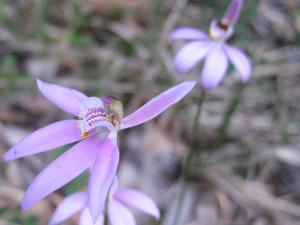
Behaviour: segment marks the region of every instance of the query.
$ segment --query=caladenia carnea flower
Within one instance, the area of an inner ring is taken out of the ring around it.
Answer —
[[[173,62],[176,70],[180,73],[187,73],[199,62],[204,58],[205,59],[200,78],[202,87],[205,89],[211,89],[217,87],[224,77],[226,73],[229,61],[232,63],[239,73],[242,81],[246,82],[250,80],[252,68],[251,63],[248,57],[238,48],[228,44],[226,42],[232,35],[234,31],[234,26],[238,18],[242,8],[243,0],[232,0],[223,17],[218,21],[214,19],[211,23],[209,35],[206,35],[203,31],[189,27],[185,27],[179,28],[172,32],[170,36],[170,41],[183,40],[188,40],[189,42],[183,45],[176,54]]]
[[[135,220],[132,213],[129,211],[128,207],[136,209],[144,213],[154,217],[155,219],[159,219],[160,215],[159,209],[153,200],[143,193],[139,191],[132,189],[116,189],[113,187],[110,191],[109,196],[106,203],[107,214],[110,225],[136,225]],[[94,224],[88,206],[88,194],[85,192],[78,192],[69,196],[60,203],[57,208],[50,220],[49,225],[55,225],[63,222],[71,217],[76,213],[81,211],[79,225],[104,225],[104,214],[100,215]]]
[[[11,160],[50,150],[68,144],[78,142],[72,147],[56,159],[43,170],[33,181],[26,192],[22,204],[22,208],[27,209],[43,198],[69,182],[88,168],[91,172],[88,187],[88,206],[94,221],[103,212],[105,199],[106,199],[110,187],[115,176],[119,160],[119,150],[117,144],[117,135],[118,131],[141,124],[155,117],[172,105],[180,100],[191,91],[195,84],[195,81],[187,81],[177,85],[169,89],[152,99],[147,103],[132,113],[123,118],[123,114],[122,103],[111,97],[105,97],[101,99],[96,97],[88,97],[78,91],[68,88],[44,82],[38,80],[37,85],[42,94],[51,102],[61,109],[78,117],[79,119],[64,120],[51,124],[32,133],[10,149],[4,156],[5,160]]]

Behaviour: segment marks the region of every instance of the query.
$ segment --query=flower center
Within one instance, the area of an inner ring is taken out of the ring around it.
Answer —
[[[106,128],[110,131],[114,129],[115,126],[119,125],[119,121],[115,114],[112,112],[107,112],[110,111],[106,109],[101,99],[94,97],[90,97],[82,103],[81,107],[81,111],[79,116],[80,122],[80,126],[81,134],[84,138],[88,136],[90,131],[96,128],[102,129],[100,128]]]
[[[210,29],[209,35],[212,40],[217,41],[224,41],[226,40],[232,35],[233,31],[233,27],[229,24],[225,22],[221,21],[213,20],[211,24]]]
[[[228,30],[226,29],[228,29],[230,25],[221,21],[218,22],[218,27],[223,30],[226,31]]]

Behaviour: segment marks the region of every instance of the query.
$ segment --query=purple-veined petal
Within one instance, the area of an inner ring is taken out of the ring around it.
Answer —
[[[78,120],[64,120],[51,124],[32,133],[26,137],[17,144],[10,149],[4,156],[4,160],[11,160],[26,156],[31,155],[49,150],[68,144],[75,142],[82,139],[78,125]]]
[[[71,195],[66,198],[59,204],[52,217],[50,220],[49,225],[55,225],[60,223],[66,220],[76,213],[83,209],[85,206],[87,202],[87,193],[85,192],[78,192]]]
[[[210,49],[211,47],[211,41],[194,41],[183,45],[178,51],[175,56],[173,62],[175,68],[178,72],[183,74],[188,72],[189,71],[199,62],[203,59]]]
[[[96,97],[87,97],[82,103],[80,107],[80,126],[79,126],[82,133],[88,132],[89,131],[97,127],[104,127],[108,129],[109,130],[114,130],[114,127],[111,122],[107,119],[108,114],[105,110],[103,103],[103,102],[100,98]]]
[[[63,110],[76,116],[78,116],[80,112],[80,106],[82,101],[87,98],[84,94],[76,90],[61,86],[44,82],[40,80],[37,80],[37,84],[40,91],[47,99],[55,105]]]
[[[110,200],[108,207],[108,214],[109,220],[111,225],[136,225],[135,220],[132,214],[128,209],[118,202],[113,199]]]
[[[143,123],[152,119],[161,113],[166,109],[179,101],[192,90],[196,83],[195,81],[186,81],[169,89],[157,96],[152,99],[134,112],[127,116],[122,120],[121,129],[123,129],[139,125],[139,124]]]
[[[223,17],[222,18],[222,23],[229,25],[234,25],[236,22],[240,14],[242,8],[243,0],[232,0],[225,13]]]
[[[207,35],[202,31],[195,28],[189,27],[183,27],[175,30],[171,33],[170,38],[169,36],[170,41],[181,40],[179,39],[191,40],[208,39]]]
[[[228,57],[234,66],[238,71],[240,73],[241,79],[244,82],[246,82],[250,80],[251,76],[252,68],[250,60],[241,50],[233,46],[225,45],[224,44],[224,48],[228,56]]]
[[[210,51],[205,60],[201,76],[201,85],[206,89],[211,89],[217,87],[221,81],[223,79],[227,69],[228,65],[228,60],[226,55],[221,47],[217,43]]]
[[[90,212],[88,208],[85,208],[82,212],[80,216],[80,218],[79,225],[103,225],[104,221],[104,219],[103,215],[100,215],[95,224],[93,223],[92,218]]]
[[[94,163],[92,167],[91,176],[89,182],[89,198],[88,203],[92,218],[94,222],[95,222],[100,214],[103,213],[106,198],[107,198],[110,188],[115,177],[119,161],[119,151],[118,147],[115,142],[109,138],[106,138],[98,149],[98,154]]]
[[[102,142],[97,135],[96,135],[82,141],[71,148],[64,153],[50,164],[37,176],[29,187],[25,194],[24,198],[22,202],[22,208],[23,210],[28,208],[35,204],[38,201],[50,194],[59,188],[66,184],[79,175],[86,169],[92,165],[97,155],[99,146]]]
[[[160,215],[159,209],[153,200],[143,193],[136,190],[130,189],[119,189],[113,195],[115,199],[116,199],[125,205],[133,207],[149,215],[151,215],[157,219],[159,219]]]
[[[86,114],[91,108],[104,109],[104,105],[102,100],[100,98],[96,97],[88,97],[82,101],[81,105],[80,106],[80,110],[82,114]]]

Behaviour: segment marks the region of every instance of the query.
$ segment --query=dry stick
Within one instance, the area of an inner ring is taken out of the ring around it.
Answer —
[[[178,225],[179,217],[181,209],[180,204],[183,200],[184,196],[186,190],[189,177],[190,171],[192,165],[193,157],[196,151],[197,150],[199,150],[199,148],[197,149],[197,135],[199,126],[199,118],[200,120],[202,106],[205,98],[205,93],[206,92],[202,91],[197,103],[197,109],[194,120],[192,131],[192,136],[189,150],[188,155],[184,164],[183,172],[182,175],[180,188],[179,193],[178,201],[177,203],[175,217],[173,222],[174,225]]]

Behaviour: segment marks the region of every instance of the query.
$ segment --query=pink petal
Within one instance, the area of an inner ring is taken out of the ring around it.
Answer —
[[[207,35],[203,32],[200,30],[190,27],[182,27],[177,29],[172,32],[169,39],[171,40],[169,41],[173,41],[181,39],[191,40],[208,39]]]
[[[82,212],[80,216],[79,225],[94,225],[91,217],[90,212],[88,208],[85,208]]]
[[[122,122],[121,129],[123,129],[139,125],[139,124],[143,123],[152,119],[161,113],[166,109],[179,101],[192,90],[196,83],[195,81],[186,81],[182,83],[171,88],[157,96],[152,99],[140,108],[123,119]]]
[[[49,125],[34,132],[26,137],[17,144],[10,149],[4,156],[4,160],[11,160],[26,156],[31,155],[53,149],[64,145],[69,144],[82,139],[78,125],[78,120],[63,120],[65,121],[60,121]]]
[[[117,146],[115,142],[110,139],[105,139],[101,145],[98,149],[98,154],[96,159],[93,165],[90,179],[89,184],[89,207],[94,223],[102,212],[103,213],[105,202],[110,188],[115,177],[119,161],[119,151]]]
[[[184,45],[179,49],[174,58],[173,64],[174,64],[176,70],[180,73],[186,73],[190,70],[199,62],[203,59],[211,47],[211,41],[194,41]]]
[[[92,220],[92,218],[90,212],[88,208],[85,208],[81,214],[80,218],[79,225],[102,225],[104,224],[104,220],[103,215],[100,215],[96,223],[94,224]]]
[[[132,189],[118,189],[114,194],[114,198],[126,205],[133,207],[147,214],[151,215],[157,219],[159,219],[160,215],[159,209],[153,200],[143,193]]]
[[[235,67],[237,69],[241,76],[242,81],[246,82],[250,80],[251,76],[252,68],[250,59],[239,49],[235,47],[227,45],[224,45],[224,48],[230,60]]]
[[[47,99],[55,105],[63,110],[76,116],[78,116],[80,112],[80,106],[82,101],[87,98],[84,94],[76,90],[56,85],[44,82],[40,80],[37,80],[37,84],[40,91]]]
[[[96,157],[101,141],[98,136],[93,136],[82,141],[74,146],[55,160],[44,169],[34,180],[30,186],[25,194],[24,198],[22,202],[22,208],[26,209],[30,207],[40,200],[53,192],[59,188],[66,184],[79,175],[86,169],[92,165]]]
[[[109,203],[108,210],[108,214],[109,220],[111,225],[136,225],[135,220],[132,214],[128,209],[118,202],[112,199]]]
[[[224,77],[227,69],[228,64],[228,60],[223,50],[220,46],[216,44],[214,48],[211,49],[206,58],[202,72],[201,77],[201,85],[206,89],[211,89],[217,87],[221,81]]]
[[[243,0],[232,0],[225,13],[222,19],[222,22],[229,25],[234,25],[236,22],[240,14],[242,8],[243,2]]]
[[[52,217],[50,220],[49,225],[55,225],[60,223],[66,220],[76,213],[84,208],[86,204],[87,200],[87,196],[86,192],[78,192],[71,195],[66,198],[59,204]]]

